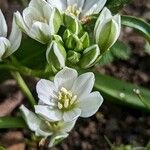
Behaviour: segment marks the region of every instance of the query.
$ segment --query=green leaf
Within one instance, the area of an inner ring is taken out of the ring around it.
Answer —
[[[124,6],[125,5],[130,3],[134,0],[107,0],[106,6],[111,10],[111,12],[115,14],[119,12]]]
[[[112,48],[111,46],[111,49],[103,54],[101,59],[100,61],[100,65],[105,65],[110,63],[114,61],[115,60],[119,59],[124,60],[126,60],[130,58],[131,51],[129,47],[127,45],[120,41],[117,41],[113,46]]]
[[[0,129],[3,129],[12,128],[10,129],[15,128],[26,128],[26,124],[22,117],[0,117]]]
[[[129,83],[126,82],[118,79],[113,78],[115,77],[106,76],[108,75],[103,75],[99,73],[95,73],[96,79],[95,86],[94,86],[96,90],[100,91],[104,98],[106,100],[114,103],[117,104],[128,105],[126,106],[142,109],[140,110],[150,111],[149,107],[150,105],[150,92],[149,90],[139,86]],[[139,89],[140,93],[140,95],[139,96],[132,91],[134,90],[132,89]],[[142,97],[142,100],[138,97]]]
[[[150,42],[150,24],[141,19],[135,17],[129,16],[122,16],[122,22],[121,20],[122,24],[122,25],[130,27],[136,29],[138,31]]]
[[[130,57],[131,51],[129,46],[120,41],[117,41],[110,50],[112,54],[114,57],[115,58],[124,60],[128,60]]]
[[[46,51],[47,45],[44,45],[28,37],[28,38],[23,39],[20,47],[16,52],[15,55],[17,59],[18,59],[20,63],[28,67],[34,69],[32,68],[37,69],[43,69],[45,67],[46,63]]]
[[[0,150],[6,150],[4,147],[0,146]]]

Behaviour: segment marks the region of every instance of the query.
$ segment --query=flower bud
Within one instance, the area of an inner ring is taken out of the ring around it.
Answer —
[[[99,17],[96,23],[94,31],[95,38],[96,44],[98,44],[102,53],[110,49],[114,44],[117,40],[120,34],[121,26],[121,22],[120,15],[116,14],[118,15],[112,16],[112,15],[109,9],[105,8],[104,8]]]
[[[53,35],[52,37],[52,41],[57,41],[55,42],[59,43],[63,45],[64,44],[62,39],[61,36],[57,35]]]
[[[73,33],[77,35],[82,31],[82,26],[78,19],[74,17],[67,14],[64,14],[64,23],[67,28],[68,29]]]
[[[66,41],[66,39],[70,38],[69,37],[72,33],[67,29],[66,29],[63,35],[63,40]]]
[[[99,58],[100,54],[100,50],[98,46],[99,45],[94,45],[84,50],[82,58],[80,60],[80,66],[83,68],[88,68],[92,66],[96,63],[98,58]]]
[[[71,63],[73,64],[77,64],[80,60],[81,54],[71,50],[69,52],[68,50],[67,56],[67,60]]]
[[[80,39],[83,45],[83,49],[85,49],[90,46],[90,40],[89,36],[87,32],[86,31]]]
[[[46,56],[48,63],[56,69],[60,70],[61,69],[65,66],[66,54],[66,52],[64,48],[61,44],[56,42],[57,41],[52,41],[48,48],[46,52]]]
[[[49,43],[52,35],[56,34],[63,23],[63,18],[58,9],[57,8],[53,8],[44,0],[40,0],[34,1],[36,0],[31,0],[28,7],[23,10],[23,13],[21,17],[21,14],[18,12],[16,12],[15,15],[16,22],[20,29],[29,36],[34,39],[38,41],[43,44]]]
[[[66,46],[67,48],[78,52],[83,50],[83,46],[82,42],[78,37],[77,35],[73,34],[72,33],[66,41]]]

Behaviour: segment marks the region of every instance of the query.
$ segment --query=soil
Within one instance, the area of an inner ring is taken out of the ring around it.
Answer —
[[[51,150],[109,150],[110,148],[104,137],[105,135],[114,145],[118,146],[122,144],[130,144],[136,147],[141,146],[145,146],[150,140],[150,117],[148,113],[141,112],[141,111],[116,105],[109,103],[105,100],[102,106],[98,112],[93,116],[87,119],[80,118],[77,123],[75,127],[67,139],[66,139],[59,145],[55,147],[51,148]],[[96,69],[101,72],[118,78],[124,80],[132,82],[147,88],[150,88],[150,55],[144,51],[145,41],[141,36],[131,29],[127,28],[123,28],[123,32],[120,38],[131,47],[132,51],[132,55],[130,59],[126,61],[117,60],[112,63],[102,67],[97,67]],[[18,115],[17,111],[18,107],[22,102],[26,100],[23,95],[19,90],[14,80],[8,80],[0,85],[0,116],[10,116]],[[37,150],[48,149],[44,147],[38,147],[38,144],[26,140],[24,139],[30,138],[30,131],[26,130],[16,129],[12,130],[0,130],[0,145],[5,147],[9,150]],[[125,7],[122,13],[136,16],[141,17],[150,22],[150,0],[136,0],[129,5]],[[11,26],[12,12],[18,10],[22,10],[22,7],[13,1],[0,0],[0,6],[6,15],[9,26]],[[34,93],[35,91],[35,79],[29,79],[27,80]],[[27,144],[25,144],[25,140]]]

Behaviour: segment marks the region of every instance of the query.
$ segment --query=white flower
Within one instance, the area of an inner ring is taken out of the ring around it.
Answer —
[[[15,23],[15,20],[13,16],[13,18],[12,29],[10,34],[8,38],[7,37],[7,26],[6,21],[3,14],[1,10],[0,11],[0,24],[1,22],[0,29],[0,61],[4,58],[8,57],[9,56],[16,51],[19,47],[21,42],[22,34],[21,32]]]
[[[62,22],[62,19],[60,14],[58,10],[54,8],[53,8],[44,0],[31,0],[28,7],[24,10],[23,11],[23,18],[19,12],[17,12],[15,13],[16,19],[16,21],[18,25],[22,30],[24,32],[30,36],[32,38],[44,44],[49,42],[50,40],[51,35],[53,35],[58,32],[60,26]]]
[[[54,79],[54,83],[48,80],[41,79],[38,83],[36,88],[37,90],[38,96],[40,100],[38,105],[35,106],[35,112],[41,116],[42,117],[50,121],[56,121],[63,120],[67,122],[77,119],[79,116],[84,117],[89,117],[96,113],[103,101],[103,99],[99,92],[94,92],[90,93],[94,85],[95,79],[94,74],[90,72],[88,73],[83,74],[78,77],[77,71],[73,69],[65,67],[65,68],[57,73]]]
[[[68,133],[71,131],[75,124],[76,120],[75,120],[71,122],[57,121],[59,122],[50,122],[47,120],[42,119],[36,114],[27,109],[26,107],[22,105],[20,108],[23,114],[23,116],[27,124],[30,129],[31,130],[35,132],[36,136],[41,136],[45,139],[50,136],[51,136],[51,141],[50,139],[49,147],[51,147],[53,146],[68,136]]]
[[[94,14],[98,14],[104,6],[106,2],[106,0],[48,0],[48,1],[51,5],[52,6],[58,8],[63,14],[64,12],[74,15],[72,16],[76,16],[82,18],[86,16],[88,16]]]
[[[114,45],[114,44],[117,40],[120,34],[121,30],[121,18],[119,14],[118,14],[114,16],[113,17],[109,9],[105,8],[104,8],[101,13],[99,17],[96,22],[94,32],[96,44],[98,44],[100,48],[101,51],[103,52],[107,50]]]

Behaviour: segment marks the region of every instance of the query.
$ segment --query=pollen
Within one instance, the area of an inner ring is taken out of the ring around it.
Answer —
[[[72,14],[73,16],[77,16],[78,17],[81,12],[81,8],[78,9],[76,4],[72,5],[69,5],[66,10],[66,12]]]
[[[57,105],[60,110],[66,110],[64,111],[69,110],[75,106],[77,99],[77,95],[73,95],[71,91],[69,91],[63,87],[62,87],[60,91],[58,93],[58,104]]]

